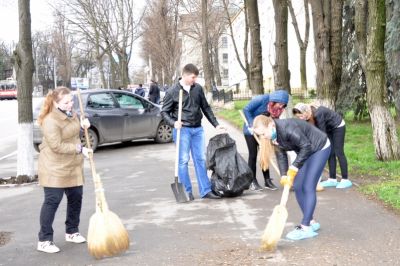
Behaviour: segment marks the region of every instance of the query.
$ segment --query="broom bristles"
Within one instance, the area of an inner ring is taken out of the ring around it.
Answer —
[[[287,211],[285,207],[281,205],[276,205],[278,206],[275,206],[274,210],[266,227],[263,234],[261,244],[261,250],[267,251],[271,251],[275,250],[276,246],[282,235],[286,222],[288,215]]]
[[[88,236],[87,243],[88,241],[88,248],[91,255],[98,259],[105,257],[113,256],[125,251],[129,248],[129,236],[127,231],[121,221],[119,217],[114,213],[108,210],[102,212],[98,211],[90,217]]]

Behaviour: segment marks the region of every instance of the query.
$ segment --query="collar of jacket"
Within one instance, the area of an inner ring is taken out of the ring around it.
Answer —
[[[68,119],[68,116],[57,108],[52,108],[52,112],[56,117],[57,119],[64,120]],[[75,118],[76,117],[76,113],[72,111],[73,114],[71,118]]]

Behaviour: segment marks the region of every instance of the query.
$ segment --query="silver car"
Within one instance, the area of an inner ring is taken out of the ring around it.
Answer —
[[[89,90],[81,92],[85,115],[89,120],[91,125],[89,129],[89,135],[91,146],[94,150],[100,145],[108,143],[120,142],[124,142],[141,139],[153,139],[158,143],[167,143],[172,141],[172,128],[163,121],[160,112],[162,106],[154,104],[143,98],[127,91],[98,89],[94,90]],[[33,114],[34,118],[34,130],[33,143],[36,150],[40,152],[40,145],[42,141],[42,135],[41,130],[36,121],[40,111],[41,103],[34,110]],[[74,95],[74,108],[79,114],[79,103]],[[81,137],[83,145],[85,142],[82,131]]]

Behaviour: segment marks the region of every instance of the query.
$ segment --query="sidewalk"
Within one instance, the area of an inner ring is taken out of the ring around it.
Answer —
[[[93,259],[88,253],[86,245],[78,245],[64,242],[63,236],[66,202],[64,198],[57,213],[54,224],[56,244],[61,248],[61,252],[56,254],[45,254],[36,251],[39,213],[43,195],[42,189],[36,185],[10,188],[0,187],[0,231],[11,232],[11,241],[4,246],[0,246],[0,265],[266,265],[400,265],[399,257],[400,247],[400,218],[373,201],[368,200],[353,188],[347,190],[327,189],[319,194],[315,217],[322,225],[317,238],[294,242],[283,239],[279,242],[277,251],[273,253],[265,253],[258,250],[262,233],[275,205],[279,203],[282,190],[257,192],[247,191],[241,197],[218,200],[203,200],[199,198],[192,164],[190,169],[194,190],[195,201],[187,204],[176,204],[169,184],[173,182],[175,148],[173,144],[157,145],[151,142],[136,142],[129,144],[124,144],[100,148],[95,154],[96,167],[104,182],[106,198],[111,210],[120,216],[130,234],[131,246],[127,252],[119,256],[100,260]],[[86,236],[90,216],[94,213],[94,202],[95,198],[88,163],[85,161],[85,170],[86,180],[80,230]],[[289,215],[284,235],[301,221],[301,213],[292,192],[287,207]],[[247,161],[247,150],[243,135],[235,128],[222,121],[220,122],[228,128],[228,132],[237,142],[238,150]],[[218,132],[205,120],[204,125],[207,138],[214,136]],[[262,180],[260,172],[258,178]]]

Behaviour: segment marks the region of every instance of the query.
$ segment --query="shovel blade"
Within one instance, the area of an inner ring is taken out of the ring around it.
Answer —
[[[173,192],[177,202],[180,203],[188,202],[189,200],[186,193],[184,188],[182,184],[182,183],[177,182],[172,183],[171,186]]]

